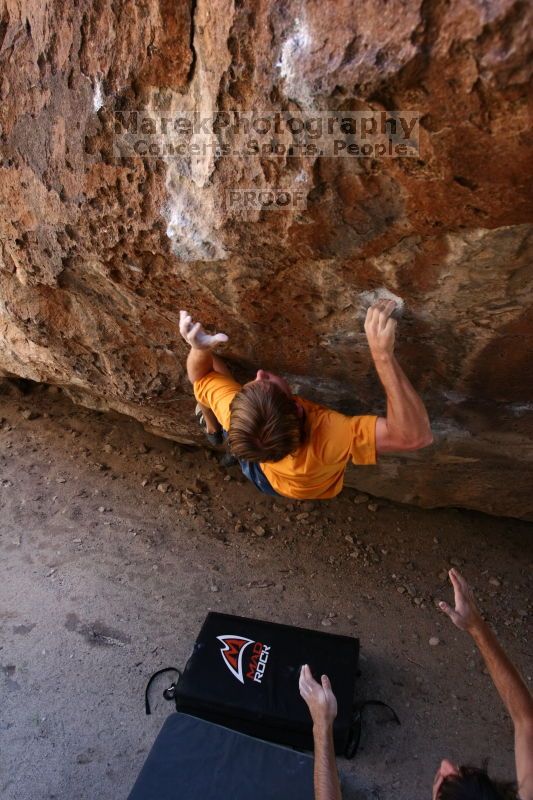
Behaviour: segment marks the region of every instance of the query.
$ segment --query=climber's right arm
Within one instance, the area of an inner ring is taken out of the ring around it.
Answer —
[[[228,341],[228,337],[224,334],[220,333],[213,335],[206,334],[200,322],[193,323],[191,316],[185,311],[180,311],[180,322],[179,326],[181,335],[191,348],[187,359],[187,374],[191,383],[198,381],[214,369],[214,361],[212,350],[217,344]]]
[[[428,446],[433,441],[428,415],[422,400],[413,387],[394,356],[394,349],[396,322],[391,316],[395,306],[395,301],[380,301],[368,309],[365,325],[365,330],[375,367],[387,397],[387,417],[378,417],[376,425],[376,450],[378,454],[394,451],[416,450]]]

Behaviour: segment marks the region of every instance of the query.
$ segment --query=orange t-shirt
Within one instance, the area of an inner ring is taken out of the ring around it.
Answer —
[[[371,465],[376,463],[376,416],[347,416],[295,395],[295,401],[304,408],[306,416],[306,438],[303,444],[293,453],[276,462],[264,462],[259,465],[275,491],[284,496],[299,499],[326,499],[336,496],[342,489],[345,470],[349,459],[360,465]],[[194,393],[198,402],[210,407],[224,429],[229,430],[231,422],[230,403],[242,386],[233,379],[216,372],[211,372],[194,383]]]

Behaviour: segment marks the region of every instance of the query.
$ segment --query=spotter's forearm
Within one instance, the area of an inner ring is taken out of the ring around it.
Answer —
[[[331,726],[324,727],[315,725],[313,729],[314,743],[314,778],[315,800],[341,800],[341,793],[338,772],[336,764],[334,748],[333,731]]]
[[[527,721],[533,725],[533,699],[525,683],[499,643],[492,629],[481,620],[471,632],[473,638],[483,658],[496,688],[515,726]]]

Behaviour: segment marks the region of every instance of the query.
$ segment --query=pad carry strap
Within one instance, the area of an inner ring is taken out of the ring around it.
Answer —
[[[174,699],[176,686],[177,682],[181,676],[180,670],[176,668],[165,668],[157,671],[150,677],[145,690],[145,711],[147,715],[151,715],[151,710],[149,700],[149,690],[154,680],[161,674],[172,671],[178,673],[178,678],[168,688],[164,690],[163,695],[166,700],[170,700]]]
[[[384,702],[376,700],[369,700],[355,705],[352,720],[350,735],[345,752],[345,757],[349,759],[353,758],[358,748],[360,740],[361,732],[362,713],[365,707],[370,706],[379,706],[387,708],[391,711],[394,721],[399,725],[401,725],[400,719],[392,707]]]

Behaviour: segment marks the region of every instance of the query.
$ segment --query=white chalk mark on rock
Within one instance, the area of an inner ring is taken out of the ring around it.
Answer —
[[[93,91],[93,107],[95,114],[104,105],[105,101],[103,90],[102,81],[97,77],[94,82]]]
[[[198,260],[211,261],[227,258],[227,254],[224,248],[213,236],[211,231],[202,227],[201,220],[207,216],[201,209],[194,209],[189,201],[189,208],[185,208],[181,195],[173,197],[164,213],[168,221],[166,232],[167,237],[172,241],[172,247],[174,254],[184,261],[194,261]]]
[[[295,18],[293,31],[290,36],[286,39],[282,47],[280,59],[276,65],[280,70],[281,76],[290,81],[294,80],[295,74],[295,69],[294,60],[301,50],[306,50],[311,41],[307,26],[300,18]]]
[[[507,407],[511,413],[515,416],[521,416],[529,412],[533,411],[533,403],[527,402],[522,403],[513,403],[508,405]]]
[[[280,71],[281,77],[285,80],[286,92],[287,96],[298,100],[306,106],[312,106],[312,100],[310,90],[303,80],[302,71],[298,63],[298,59],[309,47],[312,41],[305,19],[295,18],[292,32],[285,41],[281,50],[280,58],[276,65]]]
[[[405,310],[405,304],[404,300],[384,287],[373,290],[369,290],[359,294],[360,304],[360,315],[362,316],[366,315],[366,312],[369,307],[380,300],[394,300],[396,303],[396,308],[393,313],[393,317],[397,319],[402,316]]]

